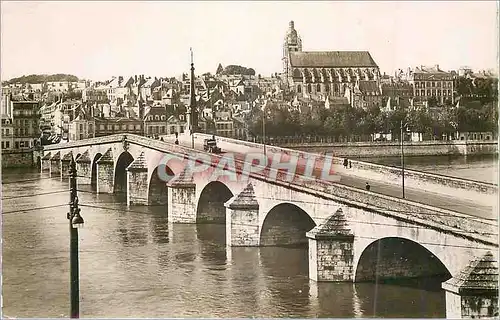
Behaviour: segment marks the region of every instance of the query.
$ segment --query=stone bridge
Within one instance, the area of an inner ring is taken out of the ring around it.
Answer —
[[[46,146],[41,161],[41,169],[57,177],[67,177],[71,158],[77,159],[77,185],[90,185],[98,193],[120,193],[126,196],[127,205],[142,205],[155,204],[164,205],[170,223],[224,223],[226,227],[226,245],[231,246],[270,246],[309,245],[309,277],[316,281],[389,281],[397,279],[431,277],[440,279],[446,292],[447,317],[491,316],[497,312],[498,272],[498,226],[496,222],[335,183],[299,176],[290,181],[283,171],[270,168],[245,175],[240,169],[246,164],[237,159],[235,167],[227,166],[223,155],[215,155],[174,144],[129,134],[124,134]],[[190,161],[206,168],[192,173],[186,163]],[[211,160],[199,164],[193,160],[202,158]]]

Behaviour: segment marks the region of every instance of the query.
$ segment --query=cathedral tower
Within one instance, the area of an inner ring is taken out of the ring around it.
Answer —
[[[287,79],[290,72],[289,56],[289,52],[298,51],[302,51],[302,43],[301,39],[298,35],[294,27],[294,22],[290,21],[289,25],[289,29],[288,29],[284,39],[283,50],[283,59],[282,57],[283,65],[283,71]]]

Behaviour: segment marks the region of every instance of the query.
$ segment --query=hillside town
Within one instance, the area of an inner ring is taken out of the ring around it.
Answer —
[[[213,73],[198,74],[195,78],[195,106],[198,116],[198,131],[243,140],[262,141],[264,135],[270,142],[289,141],[319,141],[338,142],[399,140],[402,126],[406,134],[403,139],[415,141],[432,140],[486,140],[495,139],[498,115],[496,105],[498,76],[491,70],[472,70],[466,66],[455,70],[442,70],[439,65],[406,67],[389,74],[382,73],[369,51],[303,51],[302,41],[292,21],[285,35],[283,45],[283,69],[269,76],[258,74],[254,69],[241,66],[219,64]],[[3,82],[1,106],[2,126],[2,150],[29,149],[44,145],[124,133],[132,133],[160,139],[165,135],[186,132],[188,123],[185,112],[192,107],[189,72],[178,77],[155,75],[120,75],[100,81],[83,80],[71,75],[27,76]]]

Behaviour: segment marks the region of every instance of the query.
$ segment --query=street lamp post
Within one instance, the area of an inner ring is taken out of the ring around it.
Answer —
[[[76,163],[73,157],[70,166],[70,210],[67,215],[69,221],[70,237],[70,318],[79,318],[79,273],[78,240],[78,228],[83,226],[84,221],[80,214],[80,210],[78,207],[78,200],[76,184],[77,171],[76,170]]]
[[[401,121],[400,131],[401,147],[401,158],[402,176],[402,197],[405,198],[405,190],[404,163],[404,142],[403,131],[403,127],[406,127],[407,123],[403,125],[403,121]]]
[[[263,122],[263,148],[264,156],[266,156],[266,137],[265,128],[265,124],[266,114],[265,107],[264,105]]]

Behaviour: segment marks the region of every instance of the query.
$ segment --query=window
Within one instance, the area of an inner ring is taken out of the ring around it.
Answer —
[[[16,141],[15,144],[15,148],[18,149],[19,149],[20,146],[18,141]]]
[[[6,135],[9,135],[10,134],[10,130],[11,129],[7,128],[5,130]]]
[[[5,141],[5,145],[6,149],[10,148],[10,141]]]
[[[310,93],[312,92],[311,84],[308,84],[307,87],[307,92]]]
[[[128,128],[130,131],[134,130],[134,125],[133,124],[129,124],[128,127]]]
[[[431,90],[429,89],[428,88],[426,92],[427,96],[430,96],[431,94]]]
[[[114,130],[117,131],[119,130],[119,125],[114,125]]]
[[[105,126],[106,125],[102,124],[99,126],[100,130],[103,130],[101,131],[105,130]]]
[[[300,83],[297,87],[297,92],[300,93],[301,93],[302,89]]]
[[[420,91],[418,89],[416,92],[416,96],[419,96]]]
[[[318,83],[316,86],[316,90],[317,92],[321,92],[321,85]]]
[[[166,120],[166,116],[164,115],[162,115],[161,118],[162,121],[165,121]]]
[[[81,133],[83,130],[83,124],[79,124],[79,129]]]

